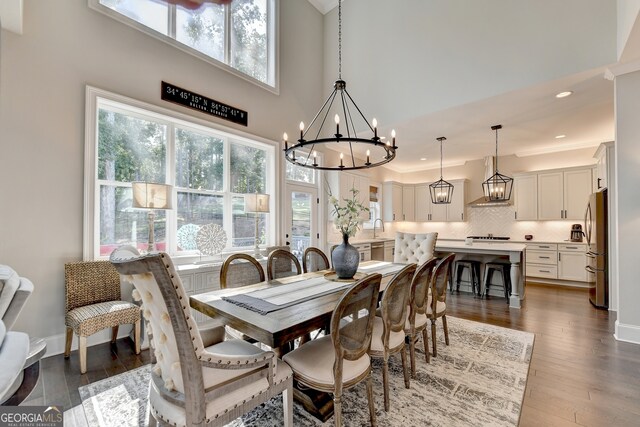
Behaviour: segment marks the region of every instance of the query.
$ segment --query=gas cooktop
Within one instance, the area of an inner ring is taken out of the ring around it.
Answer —
[[[467,238],[470,238],[476,240],[509,240],[510,238],[511,237],[507,237],[488,235],[484,235],[486,236],[467,236]]]

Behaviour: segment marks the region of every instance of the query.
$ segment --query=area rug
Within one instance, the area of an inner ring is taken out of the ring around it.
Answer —
[[[411,380],[411,389],[404,388],[401,361],[395,357],[390,359],[390,410],[387,414],[383,408],[382,367],[380,362],[373,360],[373,371],[375,399],[378,424],[382,426],[517,426],[534,342],[533,334],[456,318],[448,317],[450,345],[446,347],[440,321],[437,328],[438,356],[431,358],[431,364],[426,364],[421,339],[416,352],[417,367],[416,378]],[[79,388],[88,425],[105,427],[146,426],[148,422],[147,397],[150,367],[145,366]],[[364,382],[343,394],[343,423],[348,426],[369,425],[369,418]],[[228,426],[282,426],[282,398],[274,398],[233,422]],[[299,426],[333,426],[333,418],[323,424],[309,414],[299,405],[294,404],[294,425]]]

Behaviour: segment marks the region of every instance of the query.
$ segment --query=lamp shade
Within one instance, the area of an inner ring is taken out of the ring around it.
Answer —
[[[270,212],[269,205],[269,194],[250,193],[244,195],[245,203],[245,212],[250,213],[266,213]]]
[[[133,198],[132,206],[135,208],[158,209],[172,209],[172,186],[165,184],[141,182],[132,182]]]

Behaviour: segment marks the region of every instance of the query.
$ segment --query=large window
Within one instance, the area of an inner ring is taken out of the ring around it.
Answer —
[[[88,126],[96,131],[88,132],[87,149],[94,167],[87,169],[88,183],[93,183],[87,196],[93,199],[93,210],[84,214],[91,216],[92,241],[84,242],[91,247],[84,253],[87,258],[107,257],[115,247],[124,244],[132,244],[144,249],[148,240],[148,211],[132,208],[131,182],[140,181],[170,184],[174,186],[174,201],[172,210],[157,210],[154,222],[154,237],[158,248],[174,255],[198,255],[196,237],[200,227],[206,224],[217,224],[225,230],[227,237],[226,252],[253,247],[256,238],[255,219],[258,214],[258,242],[262,245],[272,244],[276,215],[245,213],[244,194],[256,192],[274,194],[275,184],[275,147],[271,144],[257,141],[128,104],[97,96],[88,106]],[[277,203],[272,196],[273,207]]]
[[[229,5],[206,3],[194,11],[160,0],[88,0],[93,8],[145,32],[188,51],[217,65],[223,64],[255,80],[272,88],[276,88],[275,63],[275,14],[275,0],[235,0]]]

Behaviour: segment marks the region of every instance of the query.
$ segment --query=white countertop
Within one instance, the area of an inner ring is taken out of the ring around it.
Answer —
[[[516,239],[502,240],[489,240],[477,239],[473,242],[509,243],[537,244],[565,244],[586,245],[586,242],[573,242],[569,240],[535,240],[537,239],[529,240],[520,240]],[[464,243],[465,239],[455,238],[444,238],[438,237],[438,241],[460,241]]]
[[[496,251],[517,252],[522,252],[526,249],[526,245],[522,243],[506,243],[503,241],[498,241],[484,242],[474,241],[471,245],[467,245],[464,241],[442,240],[438,239],[436,243],[436,250],[453,250],[451,251],[460,250],[462,251],[467,250],[477,252],[483,251],[492,252]]]

